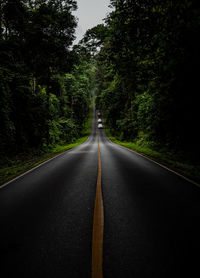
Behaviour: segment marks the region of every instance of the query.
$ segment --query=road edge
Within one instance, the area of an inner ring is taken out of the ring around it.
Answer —
[[[1,185],[0,186],[0,190],[2,189],[11,183],[17,180],[22,177],[38,168],[54,159],[74,149],[87,142],[88,141],[90,136],[88,136],[87,140],[82,143],[81,144],[64,151],[58,154],[54,154],[56,155],[52,157],[38,164],[39,165],[34,166],[28,170],[27,170],[24,172],[18,175],[10,180],[9,180]]]
[[[112,144],[116,144],[116,145],[121,147],[134,153],[154,163],[165,169],[182,178],[190,183],[191,183],[196,186],[200,188],[200,184],[199,184],[196,182],[175,171],[176,170],[173,170],[166,166],[158,162],[147,156],[140,153],[129,148],[116,143],[112,141],[107,137],[107,138]]]

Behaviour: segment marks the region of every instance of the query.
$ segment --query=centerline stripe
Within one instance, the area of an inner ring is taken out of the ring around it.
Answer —
[[[92,278],[103,278],[103,239],[104,219],[104,213],[103,202],[101,184],[101,177],[102,173],[101,168],[101,159],[100,155],[99,136],[98,139],[98,169],[97,184],[96,191],[95,204],[94,211],[93,224],[92,245]]]

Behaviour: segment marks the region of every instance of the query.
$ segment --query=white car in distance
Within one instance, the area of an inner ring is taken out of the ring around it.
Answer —
[[[100,119],[98,119],[98,123],[102,123],[102,120]]]

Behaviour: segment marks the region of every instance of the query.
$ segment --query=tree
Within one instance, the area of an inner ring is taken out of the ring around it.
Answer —
[[[197,75],[199,60],[198,50],[200,45],[197,39],[200,26],[200,11],[196,0],[187,0],[180,2],[164,1],[158,0],[152,1],[144,0],[140,1],[114,0],[110,3],[114,9],[107,17],[105,26],[108,35],[104,37],[100,52],[95,56],[97,63],[98,104],[104,111],[108,126],[113,129],[113,133],[124,139],[135,139],[144,136],[145,140],[153,141],[161,145],[190,152],[191,148],[197,149],[199,138],[192,136],[198,125],[199,111],[198,113],[197,91],[196,91],[198,79]]]
[[[0,70],[0,76],[1,80],[0,84],[0,117],[1,129],[0,153],[7,153],[9,148],[11,153],[29,149],[30,148],[41,148],[47,144],[51,144],[59,141],[65,132],[64,128],[59,136],[52,136],[53,125],[55,127],[55,121],[60,122],[69,114],[62,112],[66,109],[60,106],[66,104],[64,100],[66,93],[64,83],[65,73],[72,71],[75,61],[75,56],[70,47],[74,39],[74,35],[76,24],[76,20],[71,12],[77,8],[76,1],[70,0],[63,1],[59,0],[54,1],[50,0],[8,0],[4,0],[0,6],[1,13],[0,22],[0,57],[1,61]]]

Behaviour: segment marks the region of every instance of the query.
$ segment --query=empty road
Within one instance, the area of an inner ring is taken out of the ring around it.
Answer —
[[[0,190],[0,250],[1,254],[0,269],[0,277],[53,278],[91,278],[92,269],[96,267],[92,257],[95,248],[102,247],[102,264],[103,278],[142,278],[189,277],[200,277],[200,270],[199,266],[200,234],[199,222],[200,218],[200,188],[162,167],[143,157],[108,140],[103,129],[97,129],[97,118],[94,112],[91,135],[85,143],[60,155],[3,187]],[[103,233],[103,240],[95,246],[93,238],[95,229]],[[93,225],[94,206],[104,214],[96,217],[103,223]],[[98,184],[102,201],[95,203]],[[95,274],[96,278],[101,277],[101,274]],[[95,252],[101,255],[99,249]]]

